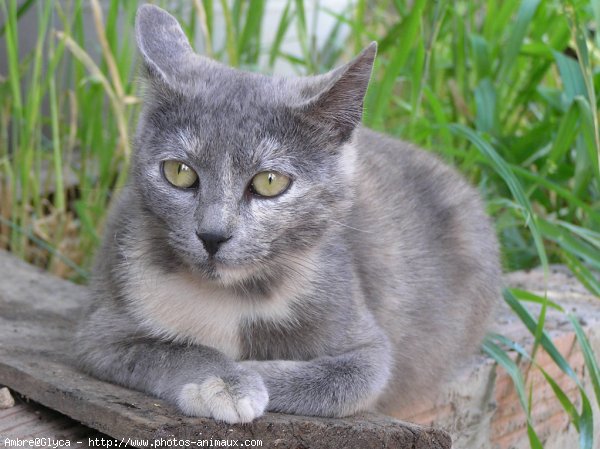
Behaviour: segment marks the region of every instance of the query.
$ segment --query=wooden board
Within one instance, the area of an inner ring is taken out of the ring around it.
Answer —
[[[33,441],[33,444],[27,446],[35,446],[35,442],[43,443],[36,446],[52,446],[52,442],[70,442],[79,449],[90,449],[97,438],[108,438],[108,436],[84,426],[77,422],[55,411],[30,401],[26,401],[17,397],[15,406],[5,409],[0,409],[0,448],[14,446],[14,444],[8,444],[7,440]]]
[[[0,251],[0,383],[42,404],[123,442],[134,440],[135,446],[148,447],[153,440],[173,438],[186,441],[235,440],[241,445],[243,440],[261,440],[263,447],[292,448],[375,448],[448,449],[452,446],[450,436],[442,430],[413,425],[379,415],[366,414],[344,419],[329,419],[277,414],[268,414],[252,423],[244,425],[228,425],[209,419],[184,417],[168,404],[142,393],[97,380],[78,371],[72,360],[72,331],[86,301],[86,289],[53,277],[17,259],[8,253]]]

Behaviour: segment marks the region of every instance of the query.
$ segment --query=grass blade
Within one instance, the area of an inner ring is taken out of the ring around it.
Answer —
[[[291,4],[292,0],[287,0],[286,5],[284,9],[280,18],[274,40],[270,48],[269,56],[269,60],[268,64],[271,70],[273,69],[276,61],[279,56],[282,43],[285,36],[293,19],[294,15],[291,9]]]
[[[520,183],[511,170],[509,166],[494,149],[491,145],[480,137],[477,133],[463,125],[457,124],[453,124],[450,129],[455,133],[468,139],[482,154],[485,162],[491,165],[504,181],[510,190],[513,196],[526,213],[525,221],[531,232],[542,264],[547,272],[548,262],[546,253],[538,226],[536,217],[533,211],[532,207],[523,190]]]
[[[398,44],[395,48],[385,72],[383,79],[373,91],[375,96],[371,95],[366,99],[369,105],[368,109],[370,113],[369,118],[369,123],[373,126],[380,126],[382,121],[382,117],[392,95],[395,82],[402,68],[406,63],[411,47],[406,43],[417,41],[421,16],[426,4],[426,0],[416,0],[413,5],[410,14],[399,24],[398,29],[397,36],[395,40]]]
[[[600,249],[596,248],[589,244],[578,239],[565,229],[562,228],[544,219],[539,219],[538,224],[545,237],[555,242],[569,253],[576,255],[586,261],[593,267],[600,271]]]
[[[597,359],[583,330],[577,318],[571,314],[567,314],[568,317],[575,331],[578,342],[581,348],[588,373],[599,407],[600,405],[600,370],[598,366]]]
[[[580,386],[580,382],[576,374],[564,358],[557,349],[545,331],[543,331],[540,338],[540,342],[543,348],[562,371],[566,374]],[[516,314],[530,332],[534,336],[538,330],[538,325],[529,313],[512,294],[509,290],[504,290],[503,294],[505,300],[510,307]]]
[[[502,84],[508,84],[506,79],[514,69],[520,49],[525,38],[526,32],[540,3],[540,0],[523,0],[514,23],[510,30],[510,36],[503,53],[497,79]]]

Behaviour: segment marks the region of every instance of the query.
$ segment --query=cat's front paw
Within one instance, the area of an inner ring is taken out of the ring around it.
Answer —
[[[255,374],[248,376],[212,376],[206,379],[201,383],[189,383],[184,385],[179,393],[178,404],[183,413],[193,416],[211,417],[231,424],[236,423],[247,423],[262,415],[266,408],[269,400],[267,390],[260,376]]]

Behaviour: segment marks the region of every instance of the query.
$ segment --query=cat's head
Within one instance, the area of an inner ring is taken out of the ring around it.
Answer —
[[[364,99],[376,51],[374,42],[349,64],[319,76],[294,78],[271,77],[237,70],[195,54],[176,20],[157,6],[144,5],[139,9],[136,21],[136,38],[143,61],[145,84],[144,104],[137,131],[131,182],[153,227],[162,229],[163,242],[184,264],[204,276],[225,284],[243,283],[269,276],[275,268],[297,270],[309,252],[320,244],[322,237],[342,222],[352,203],[352,177],[355,161],[353,134],[361,120]]]

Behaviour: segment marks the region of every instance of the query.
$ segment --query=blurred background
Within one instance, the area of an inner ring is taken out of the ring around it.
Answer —
[[[541,266],[547,272],[552,264],[564,264],[593,295],[600,296],[600,140],[598,110],[600,46],[600,2],[596,0],[487,0],[465,1],[433,0],[210,0],[166,1],[153,1],[177,16],[198,52],[246,70],[285,75],[321,73],[351,58],[372,40],[379,42],[379,52],[365,104],[364,124],[419,145],[457,167],[482,192],[502,245],[505,272]],[[126,183],[133,130],[139,107],[136,52],[133,28],[137,0],[0,0],[0,247],[59,276],[78,282],[86,282],[94,250],[99,242],[106,211],[118,190]],[[547,298],[506,289],[507,303],[515,310],[520,302],[538,302],[543,306],[534,321],[535,348],[542,344]],[[581,447],[591,447],[585,407],[578,411],[576,405],[564,403],[565,411],[582,432]],[[496,338],[485,350],[498,361],[510,345]],[[600,372],[595,364],[588,369],[597,376],[596,402],[600,393]]]

